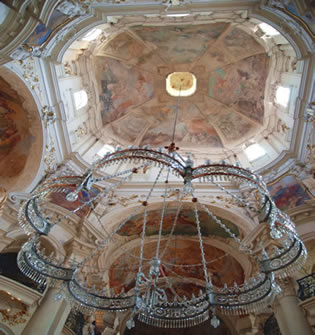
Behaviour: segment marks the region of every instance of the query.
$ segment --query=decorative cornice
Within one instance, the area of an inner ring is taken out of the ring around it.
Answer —
[[[6,291],[17,298],[21,299],[23,302],[29,306],[33,306],[38,300],[42,298],[42,294],[17,282],[6,277],[0,275],[0,283],[1,289]]]

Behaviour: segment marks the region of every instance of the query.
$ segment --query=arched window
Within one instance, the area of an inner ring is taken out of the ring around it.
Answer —
[[[253,143],[246,147],[244,151],[247,156],[248,160],[251,162],[265,155],[266,153],[266,152],[263,147],[256,143]]]
[[[89,41],[95,40],[102,32],[102,30],[97,28],[95,28],[91,30],[82,38],[82,40]]]
[[[278,86],[276,93],[276,102],[284,107],[287,107],[290,99],[290,91],[291,91],[289,87]]]
[[[76,110],[78,110],[82,108],[87,105],[88,99],[88,98],[87,94],[85,90],[81,90],[79,91],[74,93],[74,97],[75,105]]]
[[[273,36],[280,35],[280,33],[278,31],[268,24],[264,23],[260,23],[262,24],[259,24],[260,29],[267,35],[269,36]]]

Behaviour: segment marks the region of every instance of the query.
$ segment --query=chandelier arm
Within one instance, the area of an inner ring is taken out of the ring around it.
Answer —
[[[104,191],[103,191],[98,194],[93,198],[84,203],[80,206],[75,209],[75,210],[71,212],[75,214],[78,210],[79,210],[90,204],[94,201],[107,194],[111,191],[116,188],[130,178],[135,172],[132,169],[129,174],[114,184],[108,188],[105,188]],[[136,168],[137,169],[141,168],[145,165],[143,164]]]
[[[135,306],[135,295],[130,296],[120,297],[108,297],[89,292],[78,284],[76,280],[72,279],[67,285],[69,297],[74,304],[78,305],[79,309],[83,305],[90,308],[95,309],[101,310],[116,311],[125,311]]]
[[[99,169],[100,168],[106,165],[117,162],[121,160],[137,161],[141,160],[150,161],[162,164],[166,166],[169,166],[179,174],[183,176],[185,169],[184,165],[172,156],[166,153],[154,150],[142,148],[143,149],[138,148],[134,149],[130,149],[120,150],[105,156],[98,164]]]
[[[224,292],[213,292],[211,304],[220,308],[224,312],[228,313],[237,314],[249,313],[263,308],[270,303],[270,299],[272,298],[273,294],[273,288],[272,284],[273,280],[273,276],[271,272],[270,274],[259,274],[257,278],[253,277],[252,280],[255,280],[251,286],[248,284],[242,287],[237,286],[229,288],[221,289],[221,291],[227,290]]]
[[[301,268],[304,262],[299,262],[297,265],[296,262],[299,258],[306,259],[307,253],[305,248],[303,244],[299,239],[294,237],[287,239],[292,243],[284,243],[286,244],[285,248],[281,249],[282,250],[276,249],[275,254],[268,258],[260,261],[260,266],[263,272],[267,273],[272,272],[277,273],[279,277],[287,277],[291,274],[292,270],[296,271],[300,266]]]
[[[39,197],[43,197],[47,195],[52,189],[60,189],[68,188],[77,187],[75,191],[72,192],[67,195],[68,196],[74,195],[73,201],[75,200],[78,193],[78,189],[82,189],[82,185],[87,181],[87,177],[78,180],[76,176],[70,178],[76,180],[79,184],[72,183],[68,184],[60,183],[52,185],[44,185],[44,187],[38,190],[34,196],[26,202],[26,203],[21,209],[19,213],[18,220],[20,225],[27,234],[31,233],[32,229],[39,233],[43,235],[47,235],[51,229],[56,223],[52,223],[45,219],[37,206],[37,202]],[[70,218],[72,214],[76,214],[80,210],[85,207],[89,205],[94,201],[102,197],[107,193],[115,188],[128,179],[136,170],[131,168],[129,175],[123,178],[109,188],[105,189],[94,197],[92,197],[87,201],[82,204],[68,214],[64,215],[63,218],[66,219]],[[147,164],[141,164],[137,169],[140,169]],[[60,180],[56,180],[57,182]]]
[[[48,234],[51,229],[52,225],[46,220],[41,216],[37,216],[36,212],[34,208],[34,205],[36,202],[37,197],[36,197],[29,199],[25,204],[25,205],[21,207],[18,218],[19,225],[21,226],[27,235],[34,232],[44,235],[48,235]]]
[[[176,151],[175,151],[172,153],[173,157],[176,156],[183,162],[184,165],[186,162],[186,160]]]
[[[207,164],[209,165],[204,165],[196,167],[192,169],[192,179],[200,178],[204,178],[212,182],[216,178],[226,178],[230,180],[236,179],[244,181],[257,187],[263,191],[263,193],[268,193],[267,187],[261,177],[255,174],[251,171],[247,169],[242,168],[237,165],[217,164]]]
[[[40,255],[37,251],[36,244],[38,241],[39,235],[35,235],[32,239],[25,243],[19,252],[17,258],[17,263],[19,268],[23,274],[40,284],[46,283],[46,278],[48,277],[60,280],[64,280],[66,281],[71,280],[74,270],[70,268],[66,268],[52,263],[52,261],[46,260],[44,255]]]
[[[96,183],[97,182],[104,181],[110,179],[119,177],[127,173],[133,172],[134,171],[134,167],[133,169],[129,169],[122,171],[121,172],[110,175],[105,176],[101,178],[96,178],[92,180]],[[139,169],[143,167],[143,168],[148,166],[151,164],[149,163],[145,164],[142,165],[144,166],[140,166],[138,167]]]
[[[41,196],[43,195],[45,191],[51,191],[52,188],[62,189],[65,187],[71,187],[69,186],[75,187],[82,182],[82,176],[60,176],[62,177],[54,178],[45,181],[36,188],[34,193],[34,197],[37,196]]]

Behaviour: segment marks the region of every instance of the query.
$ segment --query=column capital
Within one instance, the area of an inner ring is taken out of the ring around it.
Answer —
[[[286,296],[296,296],[296,291],[293,284],[291,277],[280,280],[278,280],[278,283],[281,288],[281,292],[277,297],[278,300]]]

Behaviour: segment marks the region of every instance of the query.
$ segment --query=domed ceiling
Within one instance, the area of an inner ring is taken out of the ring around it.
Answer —
[[[0,72],[0,192],[13,191],[18,189],[21,190],[27,186],[37,173],[40,165],[42,149],[42,132],[41,123],[35,102],[31,94],[28,89],[24,84],[15,74],[4,67],[0,67]]]
[[[161,240],[160,252],[162,277],[172,280],[172,287],[177,293],[181,292],[188,297],[193,293],[197,296],[204,280],[200,249],[194,213],[186,204],[177,217],[177,208],[170,207],[166,209],[163,219],[162,236],[168,237]],[[211,273],[211,277],[214,285],[220,287],[226,282],[232,285],[236,282],[241,283],[244,278],[244,271],[240,263],[235,259],[231,253],[217,247],[215,242],[222,241],[222,246],[229,243],[230,237],[214,220],[209,218],[206,212],[200,210],[199,215],[201,232],[204,239],[204,250],[208,269]],[[119,292],[123,287],[126,292],[133,287],[139,265],[140,245],[120,246],[119,255],[111,254],[112,263],[109,267],[109,286]],[[143,256],[144,256],[143,272],[147,273],[150,267],[149,261],[156,252],[156,239],[158,235],[161,216],[161,210],[152,210],[148,212],[146,224],[146,236]],[[118,233],[122,237],[129,237],[132,241],[142,235],[143,215],[139,214],[131,218]],[[229,229],[238,237],[241,233],[237,226],[230,221],[220,218]],[[173,229],[173,239],[168,240],[169,235]],[[176,220],[176,227],[172,227]]]
[[[198,240],[177,239],[168,245],[166,240],[161,241],[161,250],[167,250],[163,256],[161,268],[162,276],[171,278],[178,283],[173,289],[184,291],[188,298],[193,293],[198,294],[201,287],[197,283],[202,284],[204,280],[204,274],[201,262],[200,247]],[[211,276],[213,284],[218,287],[223,287],[226,282],[228,286],[232,286],[235,282],[239,284],[243,282],[244,278],[244,271],[242,267],[236,259],[224,251],[209,244],[205,244],[204,249],[208,272],[211,272]],[[126,292],[134,286],[139,264],[139,258],[140,246],[133,249],[129,249],[114,261],[109,270],[109,286],[119,292],[123,287]],[[150,267],[149,260],[155,255],[156,249],[156,242],[146,243],[144,249],[144,259],[143,270],[146,275]],[[184,283],[189,283],[188,287],[185,287]]]
[[[227,23],[216,23],[199,25],[147,26],[134,26],[109,38],[94,50],[94,59],[95,73],[98,85],[104,138],[115,143],[123,145],[144,145],[149,144],[155,147],[164,146],[170,144],[177,102],[179,107],[179,113],[175,137],[175,141],[181,150],[202,153],[233,148],[255,134],[262,127],[264,120],[264,95],[266,79],[269,68],[268,57],[264,49],[254,38],[244,31]],[[166,77],[173,72],[189,72],[195,75],[197,82],[196,92],[192,96],[176,98],[166,92]]]

